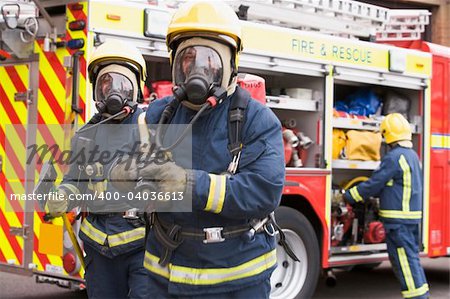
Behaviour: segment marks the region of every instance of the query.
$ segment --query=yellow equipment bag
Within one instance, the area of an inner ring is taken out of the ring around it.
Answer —
[[[341,159],[342,157],[341,153],[344,148],[346,144],[346,135],[344,131],[340,129],[333,129],[333,142],[332,155],[332,159]]]
[[[346,134],[347,138],[347,141],[345,149],[346,156],[348,160],[376,161],[380,161],[380,148],[382,140],[381,133],[377,132],[368,131],[348,130]]]

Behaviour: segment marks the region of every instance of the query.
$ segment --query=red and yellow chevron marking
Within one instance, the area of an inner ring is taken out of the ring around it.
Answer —
[[[3,159],[3,170],[0,174],[0,262],[12,262],[17,265],[22,264],[23,248],[23,239],[10,234],[10,227],[19,227],[23,226],[24,212],[23,202],[6,200],[9,193],[21,194],[25,192],[24,188],[26,149],[27,111],[26,103],[14,101],[14,94],[28,90],[28,79],[29,73],[27,65],[15,65],[17,66],[0,67],[0,154]],[[75,51],[67,48],[60,48],[54,53],[46,53],[42,51],[42,41],[36,41],[35,46],[35,51],[39,56],[38,124],[54,125],[56,126],[39,126],[36,137],[36,144],[63,144],[65,136],[57,125],[67,124],[74,119],[75,115],[66,104],[66,83],[70,81],[63,64],[64,57],[72,55]],[[40,225],[43,221],[43,213],[34,212],[34,230],[33,234],[34,242],[33,262],[37,265],[38,270],[45,271],[46,265],[62,266],[62,257],[43,254],[38,251],[40,235]],[[80,67],[79,106],[84,112],[86,97],[86,59],[84,54],[80,59]],[[69,4],[67,10],[68,23],[74,20],[83,19],[87,22],[87,3],[82,1],[83,9],[75,12]],[[87,28],[83,31],[70,32],[67,28],[65,40],[67,41],[73,38],[84,38],[86,45]],[[35,174],[37,180],[41,167],[38,163]],[[79,115],[78,123],[84,123],[84,115]]]

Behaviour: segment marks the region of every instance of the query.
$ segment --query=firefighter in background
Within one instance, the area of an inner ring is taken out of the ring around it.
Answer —
[[[94,50],[88,65],[89,78],[93,88],[93,96],[98,112],[87,124],[76,133],[72,140],[72,152],[75,157],[83,150],[86,158],[72,162],[62,182],[57,189],[58,193],[64,194],[64,200],[49,201],[47,205],[51,215],[58,216],[81,203],[87,207],[88,215],[82,222],[79,234],[84,243],[85,257],[85,276],[89,298],[148,298],[148,281],[146,271],[143,267],[145,224],[143,217],[123,200],[116,200],[117,190],[105,180],[113,159],[107,159],[119,151],[126,152],[133,150],[139,140],[138,130],[133,129],[142,110],[136,107],[143,100],[142,92],[146,75],[146,63],[140,52],[132,46],[118,41],[107,41]],[[76,194],[89,194],[97,197],[92,200],[85,201],[66,200]],[[96,152],[95,156],[91,156],[91,152]]]
[[[343,198],[350,203],[363,202],[365,198],[377,195],[380,199],[380,217],[383,221],[386,232],[386,240],[389,257],[396,276],[400,281],[403,298],[428,298],[429,290],[425,275],[419,259],[419,228],[422,217],[422,176],[418,157],[412,147],[410,123],[400,114],[394,113],[386,116],[380,125],[381,132],[390,148],[389,152],[383,157],[379,168],[374,171],[370,179],[346,191]]]
[[[132,181],[139,177],[155,182],[162,195],[183,192],[185,199],[192,196],[192,213],[155,213],[152,218],[152,227],[148,235],[144,264],[149,273],[149,285],[152,298],[268,298],[270,291],[270,276],[276,265],[275,239],[268,215],[279,205],[285,176],[281,124],[270,109],[251,99],[248,93],[236,85],[239,53],[242,49],[241,32],[239,21],[235,13],[228,5],[218,1],[189,2],[180,7],[169,24],[167,37],[174,87],[174,96],[153,102],[147,110],[146,119],[149,124],[192,124],[192,149],[180,148],[173,143],[162,146],[159,126],[156,133],[157,148],[171,151],[174,162],[148,164],[138,170],[119,164],[111,172],[112,179]],[[184,152],[192,150],[192,161],[181,158]]]

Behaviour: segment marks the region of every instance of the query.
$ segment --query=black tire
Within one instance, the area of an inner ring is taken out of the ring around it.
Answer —
[[[271,298],[295,299],[311,298],[316,288],[321,268],[319,243],[313,227],[306,217],[298,211],[292,208],[281,206],[275,212],[277,223],[282,228],[285,233],[287,241],[300,260],[300,264],[287,257],[285,252],[279,245],[277,248],[277,268],[273,274],[271,280]],[[304,262],[306,258],[306,267]],[[298,244],[295,246],[291,245]]]

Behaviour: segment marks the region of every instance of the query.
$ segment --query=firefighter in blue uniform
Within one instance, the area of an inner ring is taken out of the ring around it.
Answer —
[[[149,285],[152,298],[268,298],[270,291],[270,276],[276,265],[275,239],[273,226],[269,216],[280,203],[285,173],[281,127],[279,121],[270,109],[251,99],[247,92],[236,86],[238,58],[242,45],[239,21],[234,11],[227,5],[219,1],[187,2],[176,11],[168,27],[167,43],[170,54],[175,96],[158,100],[149,105],[145,121],[150,124],[192,124],[192,149],[181,148],[173,143],[165,144],[157,128],[155,140],[158,149],[171,151],[173,162],[161,163],[150,163],[137,171],[118,166],[110,172],[117,179],[128,179],[132,181],[137,177],[156,182],[158,192],[168,193],[183,192],[184,196],[192,199],[192,213],[153,213],[145,252],[144,265],[149,274]],[[187,161],[183,156],[187,150],[192,150],[192,161]]]
[[[386,241],[389,257],[396,276],[400,282],[403,298],[428,298],[429,290],[425,275],[419,259],[419,229],[422,216],[422,176],[418,156],[412,148],[410,124],[401,114],[395,113],[386,116],[381,125],[380,130],[391,150],[383,158],[379,168],[373,174],[369,180],[347,190],[344,195],[345,200],[350,203],[363,202],[366,197],[379,196],[380,200],[380,217],[383,222],[387,237]]]
[[[58,194],[64,194],[64,200],[49,201],[47,205],[51,215],[58,216],[80,204],[87,208],[88,215],[81,224],[79,235],[84,244],[85,255],[85,276],[89,298],[145,298],[149,297],[146,271],[143,267],[145,224],[143,217],[123,200],[117,200],[118,191],[105,179],[114,159],[108,158],[119,152],[131,152],[138,149],[139,133],[136,126],[138,115],[144,112],[136,107],[141,98],[146,75],[146,64],[140,52],[134,47],[120,41],[107,41],[94,50],[88,65],[89,78],[93,88],[93,96],[98,112],[87,124],[76,133],[72,140],[72,152],[75,157],[84,150],[85,159],[73,161],[61,184],[57,188]],[[70,200],[70,196],[86,194],[96,195],[95,199],[80,201]],[[91,152],[97,153],[91,157]]]

